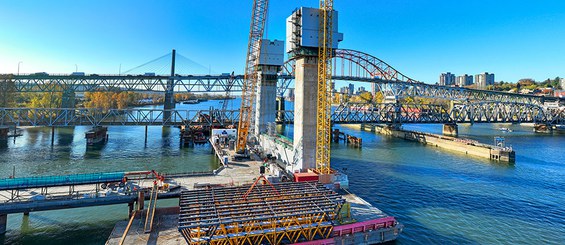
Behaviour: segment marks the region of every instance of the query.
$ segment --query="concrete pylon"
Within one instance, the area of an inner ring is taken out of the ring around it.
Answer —
[[[164,109],[167,110],[171,110],[175,109],[176,103],[175,105],[174,94],[174,81],[173,77],[175,76],[175,70],[176,54],[176,50],[173,49],[172,51],[171,72],[170,77],[167,81],[166,89],[165,92]],[[163,115],[163,119],[166,120],[170,120],[171,115],[171,111],[165,111]]]
[[[443,131],[442,129],[443,135],[449,136],[456,137],[458,136],[458,125],[454,123],[449,123],[447,124],[443,124]]]
[[[318,58],[314,56],[301,57],[296,60],[295,79],[295,98],[294,109],[295,113],[294,120],[294,147],[297,159],[299,159],[297,163],[303,170],[314,168],[316,167],[316,128],[317,102]],[[298,146],[302,143],[302,147]]]
[[[275,66],[262,66],[261,70],[258,74],[258,83],[256,99],[255,118],[254,132],[258,136],[267,132],[267,127],[268,123],[275,123],[276,107],[276,95],[278,75],[277,74],[279,68]]]

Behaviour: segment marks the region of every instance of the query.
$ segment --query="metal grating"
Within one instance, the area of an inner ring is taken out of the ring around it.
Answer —
[[[179,230],[189,244],[284,244],[328,238],[332,231],[337,212],[345,201],[340,195],[316,182],[289,182],[289,183],[272,184],[279,194],[275,193],[270,185],[261,185],[255,186],[244,201],[243,197],[251,186],[211,188],[213,189],[184,191],[180,196]]]

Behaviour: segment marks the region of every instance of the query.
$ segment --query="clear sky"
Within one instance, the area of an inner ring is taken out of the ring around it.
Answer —
[[[248,35],[252,0],[10,0],[0,0],[0,73],[15,73],[21,60],[20,73],[27,73],[44,71],[51,73],[70,73],[77,69],[89,73],[117,73],[121,64],[123,71],[168,53],[174,48],[181,54],[217,72],[243,72]],[[539,80],[558,76],[565,77],[565,1],[561,0],[476,0],[470,1],[446,0],[335,0],[335,9],[339,11],[339,30],[344,33],[344,40],[339,47],[363,51],[380,58],[409,77],[430,83],[436,83],[441,72],[450,71],[458,75],[465,73],[474,74],[486,71],[496,73],[496,80],[515,82],[521,78],[532,78]],[[298,6],[318,7],[318,1],[271,0],[268,27],[268,38],[285,39],[285,18]]]

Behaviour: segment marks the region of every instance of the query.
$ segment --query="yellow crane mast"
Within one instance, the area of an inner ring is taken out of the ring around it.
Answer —
[[[318,67],[318,82],[317,87],[318,91],[317,102],[317,121],[316,134],[317,138],[316,149],[316,169],[319,174],[331,174],[330,161],[330,155],[331,117],[331,89],[333,44],[333,0],[320,0],[319,36]]]
[[[263,37],[267,15],[268,5],[269,0],[254,0],[252,11],[251,23],[250,27],[248,47],[244,80],[242,88],[242,98],[240,110],[240,117],[238,127],[237,151],[241,152],[245,151],[249,132],[253,130],[252,122],[254,115],[255,92],[258,82],[258,73],[257,75],[261,43]]]

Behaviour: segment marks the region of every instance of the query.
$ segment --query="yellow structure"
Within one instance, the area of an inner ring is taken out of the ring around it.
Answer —
[[[238,126],[237,151],[245,151],[248,136],[253,124],[252,120],[254,116],[255,90],[258,83],[258,68],[262,37],[264,32],[268,6],[268,0],[255,0],[253,4],[248,46],[244,81],[242,88],[242,98],[240,110],[240,118]]]
[[[331,174],[330,161],[330,157],[331,117],[331,95],[332,59],[333,51],[332,47],[333,41],[333,0],[320,0],[320,11],[318,65],[318,82],[317,86],[318,90],[317,105],[317,117],[316,134],[317,138],[316,149],[316,169],[319,174]]]

